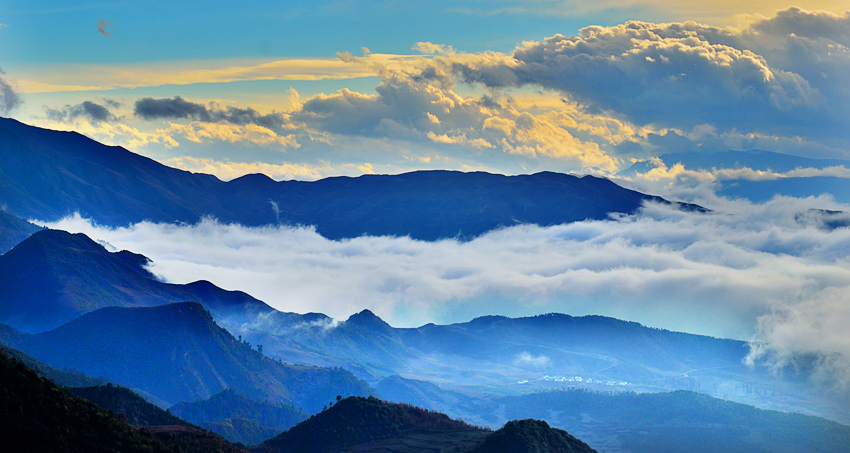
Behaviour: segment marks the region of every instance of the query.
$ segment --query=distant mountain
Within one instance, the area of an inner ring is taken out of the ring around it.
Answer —
[[[815,159],[759,150],[703,153],[677,153],[665,154],[658,157],[668,168],[680,163],[688,170],[738,169],[747,168],[759,171],[771,170],[778,173],[785,173],[798,168],[806,168],[823,169],[829,167],[844,167],[850,170],[850,160],[826,159]],[[758,180],[736,179],[720,181],[717,191],[721,195],[736,198],[745,198],[755,202],[767,201],[778,195],[802,198],[830,194],[839,202],[850,203],[850,179],[831,176],[812,176],[810,177],[792,177],[769,180]],[[652,161],[638,161],[617,176],[632,177],[639,173],[645,173],[656,167]]]
[[[73,396],[63,389],[57,387],[5,353],[0,350],[0,380],[2,387],[0,394],[0,437],[5,452],[34,452],[38,451],[63,452],[167,452],[166,448],[144,431],[132,428],[127,422],[119,419],[93,403]]]
[[[552,391],[484,400],[474,410],[482,414],[498,415],[492,421],[499,424],[502,419],[537,417],[545,419],[549,424],[566,429],[598,449],[637,452],[798,452],[846,452],[850,442],[850,427],[820,418],[798,414],[764,410],[687,391],[660,393],[623,393],[615,394],[580,391]]]
[[[150,261],[146,257],[127,251],[111,253],[84,235],[55,230],[40,230],[0,257],[0,322],[26,332],[39,332],[54,328],[93,310],[106,307],[126,307],[153,306],[186,301],[197,301],[218,315],[243,320],[247,316],[273,311],[270,307],[242,292],[223,290],[204,280],[184,285],[167,284],[156,279],[146,268]]]
[[[392,328],[367,309],[330,328],[322,323],[307,324],[288,315],[273,313],[266,318],[269,323],[262,332],[243,331],[243,335],[253,341],[262,339],[268,354],[284,356],[293,354],[292,350],[301,350],[301,355],[322,354],[328,364],[338,364],[376,380],[396,374],[422,377],[437,374],[443,379],[450,376],[460,382],[469,382],[470,378],[461,377],[455,363],[464,362],[462,368],[474,374],[480,384],[500,378],[503,386],[510,379],[558,372],[584,375],[595,379],[625,381],[651,381],[666,375],[680,376],[691,369],[717,369],[724,373],[748,372],[742,362],[748,351],[747,343],[649,328],[636,323],[598,316],[573,317],[559,313],[517,319],[495,316],[482,317],[466,323],[447,325],[430,324],[417,328]],[[680,385],[697,385],[687,379],[681,379]]]
[[[815,168],[820,169],[828,167],[843,166],[850,169],[850,160],[828,159],[815,159],[761,150],[731,151],[720,152],[705,152],[673,153],[663,154],[658,157],[666,166],[671,167],[679,163],[691,170],[733,169],[748,168],[761,171],[772,170],[776,172],[786,172],[799,168]],[[637,172],[644,173],[654,168],[652,161],[638,161],[628,168],[620,172],[617,176],[634,176]]]
[[[228,389],[201,401],[180,403],[170,408],[171,412],[176,415],[221,435],[232,442],[238,442],[248,445],[255,445],[293,427],[307,418],[306,414],[298,408],[284,404],[273,404],[253,400],[231,389]]]
[[[54,367],[63,368],[70,367],[92,376],[102,376],[112,382],[144,391],[169,404],[207,398],[228,388],[235,389],[253,398],[293,404],[313,413],[337,395],[367,395],[371,393],[369,386],[344,370],[287,365],[264,356],[216,325],[209,313],[198,303],[178,303],[164,306],[147,308],[105,308],[85,315],[54,330],[34,335],[23,335],[11,340],[11,345]]]
[[[606,219],[610,213],[631,213],[638,209],[645,200],[662,200],[623,188],[607,180],[590,176],[581,177],[547,172],[513,177],[478,172],[422,171],[398,175],[365,175],[357,178],[335,177],[313,182],[275,181],[263,175],[248,175],[226,183],[212,176],[173,169],[119,147],[106,146],[75,133],[45,130],[0,117],[0,204],[19,217],[55,220],[75,212],[104,225],[124,225],[141,221],[194,223],[206,215],[245,225],[314,225],[321,235],[333,239],[372,235],[410,236],[417,239],[471,238],[496,228],[523,223],[549,225],[591,219]]]
[[[11,249],[29,236],[42,228],[4,211],[0,209],[0,255]]]

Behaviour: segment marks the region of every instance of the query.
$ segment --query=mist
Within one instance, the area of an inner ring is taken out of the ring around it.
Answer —
[[[205,219],[194,225],[140,223],[124,228],[104,228],[76,215],[45,226],[85,234],[110,246],[143,254],[153,260],[150,270],[165,282],[182,283],[206,279],[224,288],[242,290],[284,312],[321,312],[340,320],[367,307],[396,327],[467,321],[479,315],[527,316],[550,312],[605,315],[666,329],[760,342],[751,358],[783,364],[800,353],[814,353],[824,358],[822,376],[833,385],[845,386],[850,380],[850,342],[846,334],[850,311],[846,295],[850,293],[850,228],[834,228],[835,211],[842,209],[828,197],[802,199],[778,198],[763,204],[713,198],[710,212],[683,212],[662,204],[647,204],[637,215],[547,227],[519,226],[497,230],[467,242],[452,240],[425,242],[403,237],[364,237],[339,241],[326,240],[311,228],[280,226],[251,228]]]

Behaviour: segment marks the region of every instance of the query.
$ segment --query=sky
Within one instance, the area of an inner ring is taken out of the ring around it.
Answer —
[[[283,2],[106,2],[102,3],[24,2],[7,0],[0,21],[0,66],[4,72],[0,113],[37,126],[78,131],[105,143],[119,145],[172,166],[215,174],[224,180],[259,171],[279,180],[431,169],[480,170],[516,175],[544,170],[612,175],[665,152],[759,149],[819,158],[848,158],[850,105],[850,22],[846,2],[834,0],[789,3],[774,1],[670,2],[655,0],[582,2],[550,0],[529,1]]]
[[[309,229],[281,227],[254,229],[207,220],[192,226],[140,224],[121,229],[101,228],[75,216],[52,226],[86,233],[118,249],[126,248],[153,258],[153,271],[167,281],[210,280],[228,289],[242,289],[284,311],[321,311],[341,319],[366,307],[398,326],[464,321],[485,314],[521,316],[550,312],[608,315],[669,329],[759,341],[777,364],[811,351],[822,357],[824,381],[850,390],[850,307],[844,295],[850,293],[847,229],[830,227],[831,212],[850,210],[827,194],[754,203],[717,196],[717,182],[850,177],[850,100],[850,7],[845,0],[775,1],[548,0],[232,2],[29,2],[6,0],[0,16],[0,114],[42,127],[77,131],[104,143],[118,145],[171,166],[230,179],[258,171],[278,180],[436,169],[522,174],[546,170],[611,177],[626,186],[709,207],[711,213],[681,213],[653,205],[634,216],[545,228],[516,226],[470,241],[417,242],[406,238],[364,238],[330,242]],[[704,155],[733,149],[829,160],[829,164],[781,170],[726,164],[694,169],[658,159],[666,153]]]

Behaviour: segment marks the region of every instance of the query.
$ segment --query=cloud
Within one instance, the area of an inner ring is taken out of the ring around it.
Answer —
[[[134,105],[134,114],[146,120],[165,119],[194,119],[199,121],[217,123],[225,122],[237,125],[255,124],[270,129],[279,130],[285,121],[283,113],[274,112],[267,114],[262,114],[250,107],[242,108],[231,106],[220,107],[214,102],[208,107],[202,104],[188,101],[179,96],[172,98],[163,98],[159,99],[148,97],[137,100]]]
[[[278,181],[295,179],[300,180],[315,180],[330,176],[339,175],[342,170],[339,166],[333,166],[329,164],[319,165],[295,164],[288,163],[280,164],[271,164],[260,162],[249,163],[241,162],[221,161],[205,158],[197,158],[189,156],[171,158],[162,162],[167,165],[189,171],[202,173],[211,174],[225,181],[234,179],[247,174],[262,173]]]
[[[610,112],[640,126],[650,125],[688,130],[707,123],[722,131],[762,132],[772,135],[819,137],[848,144],[846,135],[847,119],[850,115],[850,92],[845,88],[850,61],[846,32],[850,16],[790,8],[771,18],[761,18],[742,30],[715,27],[694,22],[658,24],[634,21],[610,27],[592,26],[581,29],[578,36],[555,35],[540,42],[526,42],[515,49],[509,59],[489,58],[485,61],[458,61],[452,53],[435,59],[436,72],[442,74],[447,72],[465,82],[478,83],[496,89],[530,85],[558,91],[593,111]]]
[[[102,34],[105,37],[109,38],[110,40],[114,39],[111,33],[109,33],[106,29],[106,27],[111,26],[112,26],[112,24],[104,19],[100,19],[98,22],[98,33]]]
[[[519,366],[530,366],[534,368],[541,368],[547,366],[552,361],[549,357],[542,355],[538,356],[534,356],[527,352],[528,351],[524,351],[517,355],[513,363]]]
[[[78,118],[83,117],[93,121],[111,121],[117,119],[109,110],[106,106],[90,101],[85,101],[74,106],[66,105],[64,108],[54,109],[44,106],[48,119],[61,122],[72,121]],[[106,101],[110,105],[116,108],[115,101]]]
[[[254,228],[221,224],[208,219],[194,225],[137,224],[127,228],[103,229],[73,217],[49,226],[84,233],[119,248],[141,253],[153,260],[152,272],[178,284],[205,278],[225,288],[243,290],[283,311],[322,312],[340,320],[367,307],[397,326],[420,325],[429,322],[459,322],[487,314],[521,316],[552,312],[607,315],[679,331],[758,340],[777,357],[800,349],[831,358],[823,373],[850,380],[840,369],[850,356],[844,323],[818,321],[833,312],[838,321],[850,315],[843,294],[850,294],[850,228],[827,228],[833,212],[849,209],[826,198],[779,198],[764,204],[718,199],[707,201],[712,213],[682,212],[660,205],[648,205],[641,214],[604,221],[590,221],[550,227],[519,226],[496,231],[467,242],[454,241],[422,242],[407,238],[365,237],[342,241],[325,240],[311,228],[274,227]],[[800,343],[792,335],[821,331]]]
[[[58,64],[43,64],[23,68],[19,73],[19,84],[23,93],[42,93],[72,91],[94,91],[127,88],[155,87],[165,85],[185,85],[205,83],[227,83],[245,81],[276,80],[298,80],[302,81],[335,80],[377,76],[376,72],[370,68],[336,59],[223,59],[215,60],[170,61],[139,64],[76,64],[72,65]]]
[[[2,77],[0,77],[0,114],[7,115],[18,106],[22,104],[21,98],[15,89],[11,84]],[[0,69],[0,73],[4,74],[6,73]]]
[[[381,83],[375,88],[376,94],[364,94],[345,89],[333,94],[321,94],[302,101],[299,109],[288,113],[288,119],[295,129],[346,136],[381,137],[417,142],[426,142],[469,150],[489,150],[529,158],[543,157],[558,160],[589,171],[611,172],[618,167],[619,161],[606,153],[595,142],[579,140],[568,128],[577,124],[568,115],[558,112],[535,115],[518,110],[507,98],[504,105],[492,97],[461,96],[450,86],[438,86],[414,73],[383,66],[381,73]]]

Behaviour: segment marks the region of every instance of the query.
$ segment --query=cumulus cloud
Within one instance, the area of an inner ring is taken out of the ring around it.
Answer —
[[[48,119],[61,122],[68,121],[72,121],[78,118],[83,117],[93,121],[111,121],[116,119],[115,115],[111,113],[109,109],[105,106],[91,101],[85,101],[76,105],[67,105],[61,108],[53,109],[45,106],[46,115]],[[110,106],[117,107],[115,101],[106,101]]]
[[[846,323],[822,320],[833,312],[835,320],[847,319],[849,307],[842,295],[850,293],[850,228],[829,228],[832,212],[844,209],[827,198],[798,199],[780,198],[759,206],[743,201],[716,200],[711,213],[683,212],[659,205],[648,205],[641,214],[604,221],[582,222],[545,228],[520,226],[495,231],[468,242],[453,241],[421,242],[406,238],[364,237],[342,241],[328,241],[309,228],[272,227],[248,228],[205,220],[195,225],[162,225],[142,223],[127,228],[103,229],[72,217],[49,226],[87,234],[114,246],[144,254],[153,260],[152,272],[176,283],[207,279],[225,288],[243,290],[284,311],[322,312],[340,320],[367,307],[395,325],[419,325],[429,322],[461,322],[485,314],[519,316],[553,312],[607,315],[674,330],[762,341],[765,349],[789,354],[800,349],[829,358],[824,364],[832,375],[850,380],[841,370],[850,356],[846,341]],[[796,341],[794,335],[806,336],[806,342]]]
[[[303,101],[299,110],[289,113],[289,119],[295,127],[338,135],[378,137],[428,142],[465,149],[485,149],[526,157],[546,157],[572,163],[577,168],[609,172],[617,168],[619,161],[604,152],[596,142],[580,140],[568,130],[576,124],[560,113],[534,115],[520,110],[509,103],[503,104],[490,97],[463,97],[450,86],[439,86],[415,73],[384,67],[381,71],[381,83],[375,88],[376,94],[362,94],[345,89],[330,95],[322,94]]]
[[[790,8],[772,18],[758,20],[742,30],[715,27],[692,22],[660,24],[633,21],[610,27],[592,26],[581,29],[578,36],[555,35],[540,42],[526,42],[519,46],[508,59],[471,62],[457,60],[451,55],[435,59],[436,65],[460,80],[496,88],[530,85],[558,91],[592,109],[611,112],[639,125],[652,125],[688,130],[701,124],[710,124],[721,130],[737,130],[812,137],[825,133],[832,139],[842,139],[845,144],[850,94],[846,89],[846,76],[850,63],[846,30],[850,16]]]

